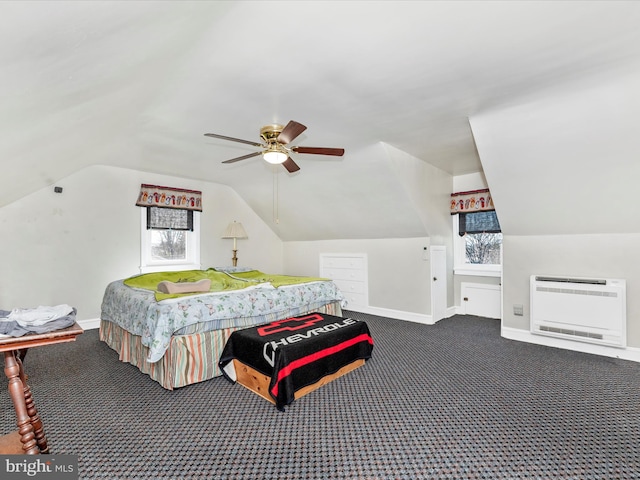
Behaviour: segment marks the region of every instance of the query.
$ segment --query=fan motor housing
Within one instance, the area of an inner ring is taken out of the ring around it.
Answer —
[[[275,142],[277,138],[284,128],[284,126],[277,124],[272,124],[264,126],[260,129],[260,135],[263,139],[269,143]]]

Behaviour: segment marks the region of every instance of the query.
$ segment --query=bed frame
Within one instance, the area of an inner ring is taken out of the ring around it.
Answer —
[[[263,374],[249,366],[236,359],[232,359],[237,377],[236,382],[246,388],[275,405],[276,403],[269,393],[269,388],[271,377]],[[296,400],[312,392],[336,379],[341,377],[365,364],[365,359],[359,359],[343,367],[335,373],[324,376],[316,382],[300,389],[295,392],[294,397]]]

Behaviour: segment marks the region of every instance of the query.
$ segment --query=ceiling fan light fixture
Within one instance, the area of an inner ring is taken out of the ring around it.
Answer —
[[[272,164],[281,164],[285,162],[288,158],[288,154],[278,150],[269,150],[265,152],[264,151],[263,156],[264,160]]]
[[[251,158],[258,156],[262,156],[265,161],[271,164],[281,165],[290,173],[295,173],[301,169],[290,156],[291,152],[298,154],[305,154],[339,156],[344,155],[344,149],[340,148],[323,148],[313,147],[289,146],[294,139],[298,138],[301,133],[305,131],[307,127],[297,122],[290,120],[285,127],[279,124],[272,124],[261,127],[260,136],[263,142],[259,143],[218,134],[212,133],[204,133],[205,136],[251,145],[255,147],[260,147],[260,151],[258,151],[223,161],[222,164],[228,164]]]

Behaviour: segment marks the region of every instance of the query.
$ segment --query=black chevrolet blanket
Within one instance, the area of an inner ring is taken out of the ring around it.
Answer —
[[[295,391],[312,384],[327,375],[335,373],[341,368],[359,359],[370,359],[373,346],[373,341],[366,322],[317,313],[275,321],[271,323],[234,332],[227,342],[220,359],[219,365],[225,377],[231,381],[236,381],[225,368],[234,358],[271,378],[269,392],[279,409],[293,402]]]

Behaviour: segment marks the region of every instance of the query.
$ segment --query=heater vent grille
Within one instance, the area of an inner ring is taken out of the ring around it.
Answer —
[[[568,288],[564,288],[542,287],[536,287],[537,291],[542,292],[546,292],[563,294],[584,295],[600,296],[609,297],[616,297],[618,296],[617,292],[606,291],[588,290],[576,289]]]
[[[553,333],[565,335],[572,335],[574,336],[592,338],[602,340],[604,335],[600,334],[574,330],[551,327],[542,325],[540,327],[540,331]]]
[[[531,333],[579,341],[618,347],[626,347],[626,284],[624,280],[614,279],[594,279],[566,277],[531,276]]]

